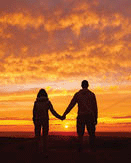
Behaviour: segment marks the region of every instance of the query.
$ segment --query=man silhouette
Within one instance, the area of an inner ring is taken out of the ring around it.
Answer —
[[[78,150],[80,151],[82,150],[83,136],[85,131],[85,127],[86,125],[89,136],[89,141],[90,149],[93,150],[95,149],[95,127],[97,123],[97,119],[98,113],[97,104],[95,94],[88,89],[88,87],[89,85],[87,80],[83,80],[81,84],[82,88],[81,90],[76,93],[75,94],[70,103],[65,111],[63,115],[63,119],[65,119],[67,114],[68,114],[75,105],[77,102],[78,104],[78,108],[77,125],[77,131],[79,142],[79,146]]]

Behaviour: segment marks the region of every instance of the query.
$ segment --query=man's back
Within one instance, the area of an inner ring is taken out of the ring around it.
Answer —
[[[94,101],[95,101],[95,97],[94,93],[93,93],[88,89],[81,89],[80,91],[75,94],[76,101],[78,104],[78,115],[81,114],[89,114],[93,113],[94,115],[94,107],[97,107],[93,104],[95,104]]]
[[[80,91],[75,94],[67,108],[63,115],[65,115],[69,113],[71,109],[75,106],[76,103],[78,103],[78,116],[82,115],[83,114],[92,114],[94,118],[93,118],[95,123],[97,124],[97,106],[95,94],[88,89],[84,88],[86,89],[81,89]]]

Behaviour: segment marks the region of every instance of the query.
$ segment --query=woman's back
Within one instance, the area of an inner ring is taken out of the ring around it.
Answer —
[[[41,121],[49,119],[48,111],[49,107],[49,101],[47,97],[43,96],[39,97],[37,97],[37,98],[34,105],[34,115],[36,120],[43,120]]]

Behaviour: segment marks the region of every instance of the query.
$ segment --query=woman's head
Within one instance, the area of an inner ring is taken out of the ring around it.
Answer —
[[[40,96],[48,97],[48,95],[46,91],[44,90],[46,89],[40,89],[37,95],[37,98],[42,97]]]

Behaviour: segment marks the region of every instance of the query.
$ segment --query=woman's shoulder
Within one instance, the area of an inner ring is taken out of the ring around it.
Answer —
[[[46,97],[42,97],[44,96],[40,97],[37,97],[35,102],[49,102],[49,99]]]

